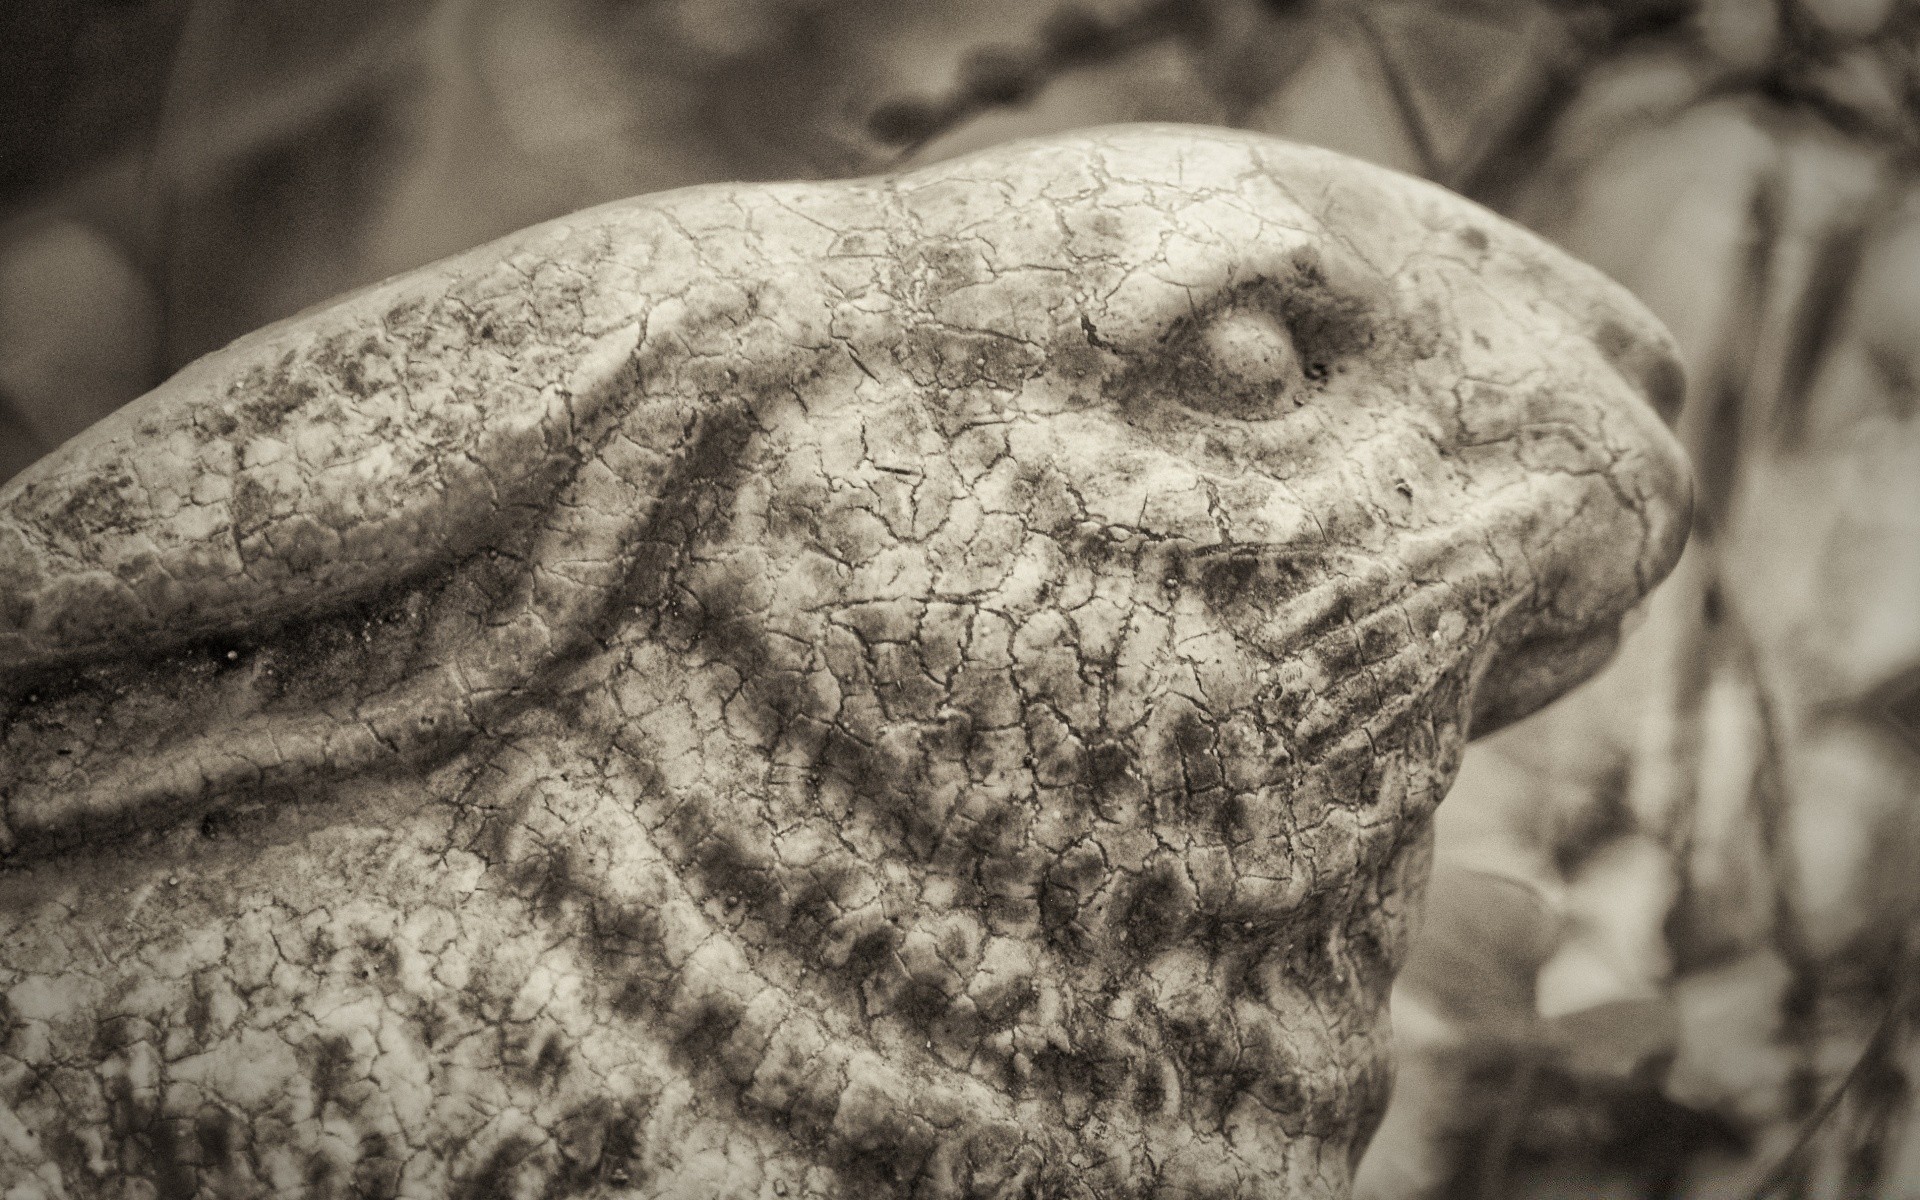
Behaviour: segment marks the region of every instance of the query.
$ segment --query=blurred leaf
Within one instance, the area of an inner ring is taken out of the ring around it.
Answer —
[[[4,482],[55,447],[44,442],[27,423],[16,414],[13,403],[0,392],[0,484]]]
[[[1685,853],[1685,893],[1669,925],[1669,938],[1683,971],[1691,964],[1720,962],[1765,946],[1775,930],[1776,879],[1773,871],[1767,815],[1758,809],[1760,780],[1771,748],[1755,680],[1742,665],[1722,663],[1714,670],[1698,706],[1691,826]]]
[[[1743,72],[1757,72],[1767,65],[1779,51],[1781,11],[1778,5],[1742,0],[1703,0],[1696,19],[1707,50],[1729,68]]]
[[[1456,181],[1480,152],[1489,134],[1511,123],[1529,96],[1542,85],[1547,69],[1546,19],[1533,5],[1504,5],[1495,10],[1420,2],[1356,6],[1355,17],[1370,40],[1408,129],[1430,166],[1429,175],[1444,182]]]
[[[1889,730],[1905,740],[1912,749],[1920,753],[1920,664],[1907,668],[1879,687],[1868,697],[1867,706],[1869,713],[1877,717]]]
[[[1247,115],[1249,128],[1335,149],[1377,163],[1418,174],[1423,166],[1416,142],[1404,124],[1390,88],[1366,39],[1352,28],[1324,31],[1314,54],[1279,90]]]
[[[1783,1038],[1782,1004],[1793,981],[1792,970],[1778,953],[1765,947],[1733,961],[1680,976],[1672,992],[1680,1028],[1679,1054],[1667,1075],[1666,1091],[1678,1102],[1701,1111],[1719,1113],[1750,1128],[1784,1117],[1788,1085],[1797,1068],[1796,1054]]]
[[[1402,987],[1471,1035],[1524,1040],[1535,1019],[1534,976],[1557,941],[1558,920],[1539,890],[1514,878],[1440,863],[1429,887],[1424,923],[1400,978]]]
[[[40,217],[0,228],[0,392],[11,399],[14,419],[31,429],[39,447],[52,449],[147,389],[155,357],[156,310],[150,288],[125,253],[102,235],[75,221]]]
[[[1548,169],[1518,207],[1538,228],[1634,291],[1674,331],[1695,388],[1708,382],[1731,323],[1751,318],[1738,310],[1742,274],[1751,245],[1754,198],[1774,170],[1778,155],[1775,140],[1745,103],[1726,101],[1703,106],[1669,122],[1649,112],[1618,117],[1623,126],[1603,152],[1565,178]],[[1592,152],[1594,116],[1582,115],[1569,124],[1584,136],[1571,136],[1565,153],[1579,157]]]
[[[936,161],[1020,137],[1040,136],[1115,120],[1221,123],[1226,113],[1206,86],[1201,65],[1192,49],[1170,40],[1152,43],[1115,60],[1063,72],[1045,82],[1031,100],[1018,106],[988,109],[919,147],[908,161]]]
[[[1798,6],[1832,35],[1844,38],[1858,38],[1870,35],[1886,23],[1894,7],[1894,0],[1797,0]]]
[[[1569,919],[1566,937],[1540,972],[1538,1001],[1541,1012],[1549,1016],[1586,1009],[1610,1002],[1656,996],[1663,992],[1669,969],[1669,953],[1664,934],[1665,921],[1678,892],[1677,872],[1671,855],[1658,841],[1640,832],[1614,838],[1587,860],[1567,888],[1565,904]]]
[[[1664,998],[1635,998],[1614,1001],[1558,1016],[1545,1022],[1545,1037],[1558,1053],[1561,1064],[1574,1075],[1625,1080],[1650,1063],[1674,1054],[1680,1039],[1679,1017],[1673,1004]]]

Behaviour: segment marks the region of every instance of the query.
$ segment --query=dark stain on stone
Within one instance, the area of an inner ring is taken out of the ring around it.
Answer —
[[[1250,1065],[1246,1072],[1246,1092],[1252,1094],[1263,1106],[1282,1117],[1282,1123],[1296,1136],[1305,1130],[1300,1118],[1308,1107],[1307,1094],[1297,1074],[1290,1068],[1276,1064],[1264,1071]],[[1252,1064],[1261,1062],[1271,1056],[1255,1051],[1245,1056]]]
[[[1132,770],[1132,756],[1125,746],[1112,741],[1097,741],[1087,748],[1083,760],[1084,782],[1096,797],[1103,798],[1110,797],[1120,785],[1126,782]]]
[[[1033,1055],[1033,1078],[1042,1093],[1057,1099],[1068,1108],[1068,1125],[1078,1125],[1087,1119],[1096,1073],[1092,1059],[1085,1054],[1052,1046],[1047,1046]]]
[[[1199,711],[1187,707],[1175,720],[1172,732],[1173,747],[1179,758],[1184,793],[1190,814],[1199,815],[1211,812],[1216,806],[1214,802],[1225,779],[1213,726]]]
[[[534,800],[533,790],[529,789],[498,806],[482,809],[478,829],[467,847],[493,870],[504,870],[516,875],[519,856],[516,848],[520,833],[525,828]]]
[[[56,1127],[45,1136],[44,1143],[49,1157],[59,1168],[65,1179],[81,1179],[91,1173],[92,1150],[73,1129]]]
[[[126,1016],[114,1016],[101,1019],[95,1026],[92,1051],[93,1057],[98,1060],[107,1059],[142,1040],[145,1022],[138,1018]]]
[[[658,1007],[660,981],[645,975],[631,975],[620,982],[611,999],[610,1006],[615,1014],[629,1021],[637,1021],[652,1014]]]
[[[1065,1180],[1054,1177],[1035,1146],[1023,1143],[1020,1131],[991,1125],[961,1138],[957,1146],[949,1145],[947,1157],[954,1184],[954,1194],[969,1198],[1018,1197],[1022,1200],[1062,1200],[1066,1197],[1090,1194],[1083,1180],[1070,1187]]]
[[[651,1097],[641,1100],[624,1100],[618,1112],[605,1127],[600,1178],[618,1185],[644,1189],[650,1181],[650,1173],[643,1168],[645,1146],[643,1130],[652,1105]]]
[[[1287,941],[1282,952],[1285,972],[1288,978],[1306,985],[1324,985],[1336,980],[1337,966],[1331,945],[1330,917],[1317,905],[1310,910],[1302,910],[1293,924],[1294,933]]]
[[[1201,597],[1215,610],[1245,601],[1253,585],[1261,574],[1261,561],[1252,555],[1209,555],[1199,569]]]
[[[519,893],[541,920],[553,923],[560,918],[568,901],[580,890],[575,880],[571,851],[564,846],[548,851],[535,853],[512,867],[509,875]]]
[[[870,1124],[850,1130],[828,1156],[846,1184],[858,1194],[888,1197],[913,1194],[915,1183],[920,1180],[941,1141],[941,1135],[904,1112],[884,1111],[874,1114]]]
[[[689,489],[704,484],[721,484],[737,476],[744,467],[745,451],[755,431],[750,414],[743,403],[722,401],[706,396],[707,406],[700,415],[698,427],[676,472],[675,484],[681,489]]]
[[[870,745],[836,727],[828,729],[819,757],[818,779],[844,784],[853,798],[897,833],[901,848],[924,860],[930,857],[939,844],[942,832],[923,802],[926,761],[924,750],[916,745],[910,750],[894,746]]]
[[[785,894],[774,871],[775,864],[748,850],[735,835],[714,827],[694,846],[693,861],[698,877],[705,885],[709,896],[729,905],[744,904],[752,914],[764,920],[777,920]],[[682,811],[694,809],[690,803]]]
[[[816,948],[822,943],[839,913],[838,901],[853,878],[847,869],[829,867],[808,875],[803,883],[788,896],[784,911],[771,920],[778,932],[794,945],[804,948]]]
[[[969,823],[959,823],[960,836],[949,839],[946,851],[935,862],[961,879],[971,879],[979,893],[968,901],[990,925],[998,921],[1017,926],[1039,916],[1033,900],[1046,856],[1029,838],[1030,813],[1022,807],[1009,806],[996,809]]]
[[[424,1048],[431,1049],[435,1048],[442,1033],[446,1030],[448,1019],[446,1014],[438,1003],[430,1002],[421,1002],[412,1014],[412,1020],[419,1030],[421,1043]]]
[[[362,963],[361,973],[363,977],[390,979],[398,975],[400,964],[399,950],[389,938],[369,936],[361,939],[358,945]]]
[[[326,1196],[334,1192],[333,1185],[336,1181],[340,1172],[339,1166],[326,1152],[315,1152],[309,1158],[302,1178],[307,1186],[309,1195]]]
[[[376,1132],[368,1132],[362,1136],[350,1185],[352,1200],[394,1200],[399,1194],[404,1164],[401,1159],[392,1155],[392,1148],[386,1135]]]
[[[625,1097],[616,1102],[612,1097],[596,1096],[570,1109],[555,1125],[552,1135],[564,1165],[557,1179],[549,1181],[544,1195],[550,1198],[600,1193],[599,1185],[644,1188],[647,1181],[641,1168],[643,1127],[653,1104],[651,1096]]]
[[[1099,847],[1091,842],[1082,842],[1063,852],[1045,872],[1039,888],[1039,917],[1042,930],[1049,943],[1059,949],[1084,954],[1091,946],[1090,934],[1080,920],[1081,912],[1105,878],[1107,867]]]
[[[1136,1074],[1131,1098],[1134,1109],[1143,1115],[1159,1114],[1166,1106],[1168,1094],[1161,1072],[1151,1065]]]
[[[910,977],[892,998],[892,1008],[916,1030],[928,1031],[948,1013],[952,1005],[952,1000],[939,980],[926,977]]]
[[[1037,1004],[1041,993],[1031,977],[1020,976],[977,999],[977,1009],[982,1025],[987,1031],[996,1032],[1012,1027]]]
[[[1119,1097],[1125,1092],[1132,1065],[1102,1038],[1081,1037],[1073,1048],[1045,1047],[1032,1056],[1033,1075],[1043,1093],[1063,1104],[1070,1124],[1078,1125],[1096,1110]]]
[[[234,1121],[231,1114],[220,1108],[208,1108],[201,1112],[194,1122],[195,1139],[203,1162],[208,1165],[222,1165],[228,1161],[234,1149]]]
[[[293,352],[287,352],[271,372],[261,369],[252,370],[238,389],[241,405],[236,415],[255,433],[269,435],[278,433],[294,413],[310,405],[322,396],[322,391],[305,373],[307,365],[298,361]]]
[[[135,1098],[131,1083],[124,1076],[107,1083],[108,1127],[119,1142],[123,1163],[129,1175],[146,1180],[154,1189],[156,1200],[191,1200],[199,1193],[194,1160],[198,1147],[189,1148],[183,1144],[175,1122],[162,1118],[150,1105]],[[82,1165],[92,1157],[81,1144],[80,1151]],[[92,1177],[90,1170],[72,1177],[77,1179]]]
[[[1593,344],[1622,377],[1638,390],[1666,424],[1674,424],[1684,400],[1686,380],[1683,367],[1658,345],[1636,334],[1619,321],[1610,318],[1602,321],[1592,336]]]
[[[1357,673],[1366,663],[1357,629],[1350,627],[1330,632],[1329,636],[1318,639],[1314,644],[1321,668],[1335,684],[1345,681]],[[1346,722],[1338,722],[1333,726],[1336,731],[1345,732]],[[1309,754],[1316,743],[1308,743]]]
[[[513,1134],[502,1141],[463,1179],[457,1181],[450,1192],[450,1200],[510,1200],[520,1194],[516,1185],[522,1166],[538,1149],[537,1143],[528,1138]]]
[[[893,961],[894,954],[900,940],[899,931],[892,924],[881,924],[857,937],[849,950],[845,968],[845,977],[857,985],[869,978]]]
[[[1193,919],[1195,907],[1191,887],[1177,864],[1169,860],[1161,860],[1148,867],[1124,888],[1116,908],[1116,917],[1123,943],[1134,953],[1144,957],[1173,946],[1185,936]]]
[[[691,1073],[700,1074],[720,1067],[721,1052],[744,1016],[744,1006],[730,996],[716,995],[699,998],[688,1014],[674,1019],[675,1028],[672,1034],[671,1054],[678,1065]]]
[[[203,815],[197,828],[201,839],[210,841],[219,840],[232,823],[232,817],[223,810],[214,810]]]
[[[58,509],[45,519],[48,530],[63,539],[83,545],[99,534],[130,529],[138,511],[131,498],[139,486],[130,474],[120,471],[96,475],[74,485]]]
[[[617,904],[602,898],[595,898],[592,903],[586,938],[593,965],[605,974],[629,971],[636,965],[651,968],[659,966],[664,956],[666,936],[659,918],[654,912],[634,906]]]
[[[543,1041],[532,1065],[532,1072],[535,1079],[542,1083],[555,1083],[565,1076],[570,1064],[571,1052],[559,1034],[550,1032]]]
[[[1234,1030],[1220,1027],[1218,1016],[1211,1018],[1180,1017],[1167,1020],[1162,1024],[1163,1036],[1182,1072],[1183,1110],[1197,1126],[1219,1126],[1240,1096],[1246,1094],[1258,1081],[1259,1073],[1243,1057]]]
[[[197,441],[204,443],[216,437],[228,437],[238,428],[239,423],[232,413],[220,408],[210,408],[203,411],[199,416],[194,427]]]
[[[341,1092],[352,1079],[353,1065],[353,1053],[351,1043],[343,1036],[321,1036],[314,1041],[311,1052],[312,1062],[309,1073],[316,1100],[316,1109],[322,1109],[328,1102],[336,1100]]]
[[[1382,1123],[1391,1097],[1393,1076],[1390,1060],[1383,1057],[1374,1057],[1367,1060],[1348,1084],[1348,1099],[1344,1114],[1354,1122],[1354,1133],[1348,1148],[1349,1170],[1357,1170],[1360,1161]]]
[[[1326,253],[1314,247],[1301,247],[1295,254],[1291,279],[1280,287],[1277,300],[1301,362],[1338,365],[1365,353],[1376,342],[1378,322],[1397,310],[1391,283],[1360,266],[1357,261]]]
[[[333,938],[331,931],[322,925],[312,930],[307,939],[305,949],[308,961],[315,964],[324,963],[332,957],[339,947]]]
[[[1224,840],[1232,845],[1247,841],[1251,827],[1252,807],[1250,794],[1242,791],[1222,791],[1213,812],[1213,824]]]
[[[1399,964],[1395,948],[1383,929],[1383,919],[1378,911],[1368,911],[1367,905],[1357,905],[1349,915],[1344,928],[1344,955],[1355,993],[1362,999],[1371,999],[1385,995],[1391,984]]]
[[[243,539],[256,533],[273,518],[274,500],[272,493],[252,475],[243,474],[234,479],[232,496],[229,501],[229,511],[233,530]]]

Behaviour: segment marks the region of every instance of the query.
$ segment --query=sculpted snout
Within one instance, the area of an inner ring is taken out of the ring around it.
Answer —
[[[1472,728],[1477,737],[1532,712],[1593,674],[1613,654],[1623,617],[1670,571],[1688,541],[1692,520],[1692,473],[1669,422],[1678,412],[1687,382],[1671,334],[1625,289],[1542,245],[1536,251],[1568,279],[1551,293],[1571,335],[1563,350],[1546,356],[1554,375],[1535,402],[1513,406],[1521,415],[1510,431],[1518,457],[1536,474],[1545,512],[1565,514],[1556,527],[1536,517],[1542,536],[1534,590],[1507,622],[1485,671]],[[1583,539],[1604,536],[1613,552],[1595,555]],[[1577,507],[1550,500],[1555,495],[1580,497]]]

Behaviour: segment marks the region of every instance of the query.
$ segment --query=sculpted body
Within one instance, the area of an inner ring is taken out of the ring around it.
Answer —
[[[1649,402],[1676,386],[1664,334],[1622,291],[1522,232],[1440,190],[1330,154],[1227,131],[1142,126],[1013,146],[886,180],[699,188],[597,208],[361,292],[213,354],[0,490],[0,804],[0,1175],[23,1196],[1340,1196],[1388,1087],[1384,1001],[1422,877],[1428,824],[1467,737],[1554,697],[1604,659],[1621,615],[1667,571],[1686,536],[1687,480]]]

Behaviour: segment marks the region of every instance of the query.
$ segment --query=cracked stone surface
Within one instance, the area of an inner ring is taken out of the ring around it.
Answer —
[[[354,294],[213,353],[0,491],[0,1176],[6,1197],[1340,1196],[1387,1095],[1386,997],[1425,874],[1430,822],[1467,738],[1534,709],[1590,673],[1686,539],[1689,482],[1655,411],[1679,386],[1666,334],[1625,292],[1531,236],[1442,190],[1329,153],[1221,129],[1125,127],[1008,147],[886,179],[686,189],[593,209]]]

